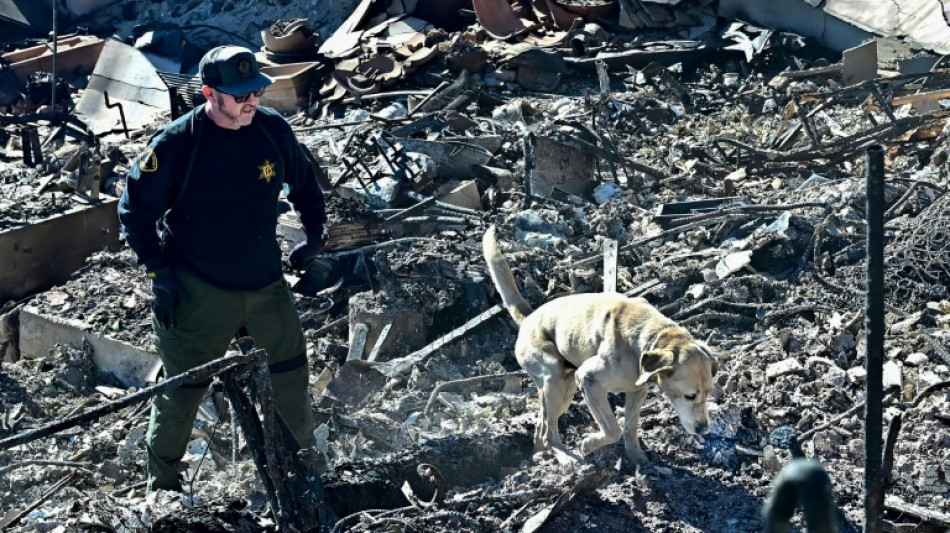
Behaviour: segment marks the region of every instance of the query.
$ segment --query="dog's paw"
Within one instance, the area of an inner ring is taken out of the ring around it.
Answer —
[[[627,449],[625,453],[626,458],[632,467],[638,468],[650,466],[651,462],[646,454],[640,449],[631,450]]]
[[[573,468],[578,468],[584,461],[583,457],[582,457],[576,453],[558,446],[550,448],[550,450],[554,455],[556,459],[561,466]]]
[[[580,446],[580,452],[582,456],[587,456],[599,449],[608,444],[600,434],[594,434],[583,439]]]

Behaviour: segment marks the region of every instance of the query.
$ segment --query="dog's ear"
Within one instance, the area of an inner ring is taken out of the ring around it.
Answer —
[[[673,365],[675,358],[675,354],[670,350],[652,350],[641,354],[641,371],[636,382],[636,386],[642,386],[655,377],[665,374],[671,373],[674,369]]]
[[[710,360],[711,364],[711,375],[714,376],[716,375],[719,369],[719,359],[715,351],[703,342],[697,341],[696,343]]]

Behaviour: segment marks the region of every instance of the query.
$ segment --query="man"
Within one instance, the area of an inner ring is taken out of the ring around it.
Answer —
[[[287,122],[272,109],[258,107],[260,97],[273,80],[260,72],[252,52],[242,47],[222,46],[209,51],[200,61],[199,72],[207,102],[176,120],[155,136],[132,167],[118,210],[126,239],[152,280],[155,343],[167,378],[223,356],[238,330],[245,327],[257,348],[266,349],[276,407],[301,447],[314,446],[305,340],[289,288],[281,273],[281,251],[276,239],[279,194],[285,183],[308,236],[290,254],[290,263],[298,269],[316,257],[324,245],[325,204],[312,167]],[[179,387],[155,398],[146,440],[148,489],[183,490],[177,473],[200,403],[211,381]]]

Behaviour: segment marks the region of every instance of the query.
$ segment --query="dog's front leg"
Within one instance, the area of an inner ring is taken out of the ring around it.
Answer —
[[[647,386],[642,386],[632,391],[626,393],[625,408],[625,420],[623,437],[626,457],[634,466],[641,466],[649,464],[649,459],[643,451],[640,445],[638,437],[639,413],[647,395]]]
[[[600,357],[587,360],[576,372],[576,380],[583,393],[593,417],[600,428],[600,431],[590,433],[581,443],[581,455],[585,456],[604,446],[618,441],[621,436],[621,430],[608,401],[608,389],[605,384],[607,372]]]

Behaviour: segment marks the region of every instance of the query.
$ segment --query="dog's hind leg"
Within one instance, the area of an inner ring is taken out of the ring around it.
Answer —
[[[572,380],[573,368],[565,367],[563,358],[556,351],[552,343],[546,343],[541,347],[531,346],[527,348],[517,346],[516,356],[523,369],[527,371],[537,386],[540,408],[537,426],[535,430],[535,446],[538,450],[562,446],[557,423],[559,418],[567,409],[576,389],[576,385]]]
[[[551,415],[555,422],[567,411],[574,398],[577,388],[577,384],[574,376],[575,368],[567,368],[564,373],[563,386],[561,389],[561,397],[559,402],[557,398],[552,398],[552,406],[555,409]]]
[[[560,417],[568,408],[576,390],[576,385],[573,381],[572,372],[562,367],[553,368],[542,379],[543,383],[538,384],[541,407],[538,428],[536,432],[536,441],[541,438],[541,448],[560,447],[562,442],[558,428],[558,421]]]
[[[643,386],[626,393],[625,406],[625,420],[623,437],[626,457],[634,466],[649,464],[649,460],[640,445],[638,437],[639,413],[647,395],[647,387]]]
[[[592,414],[601,431],[589,433],[583,440],[581,444],[581,454],[585,456],[604,446],[618,441],[621,436],[621,429],[610,406],[608,398],[608,391],[601,374],[607,373],[600,357],[587,360],[576,372],[576,380],[582,391]]]

